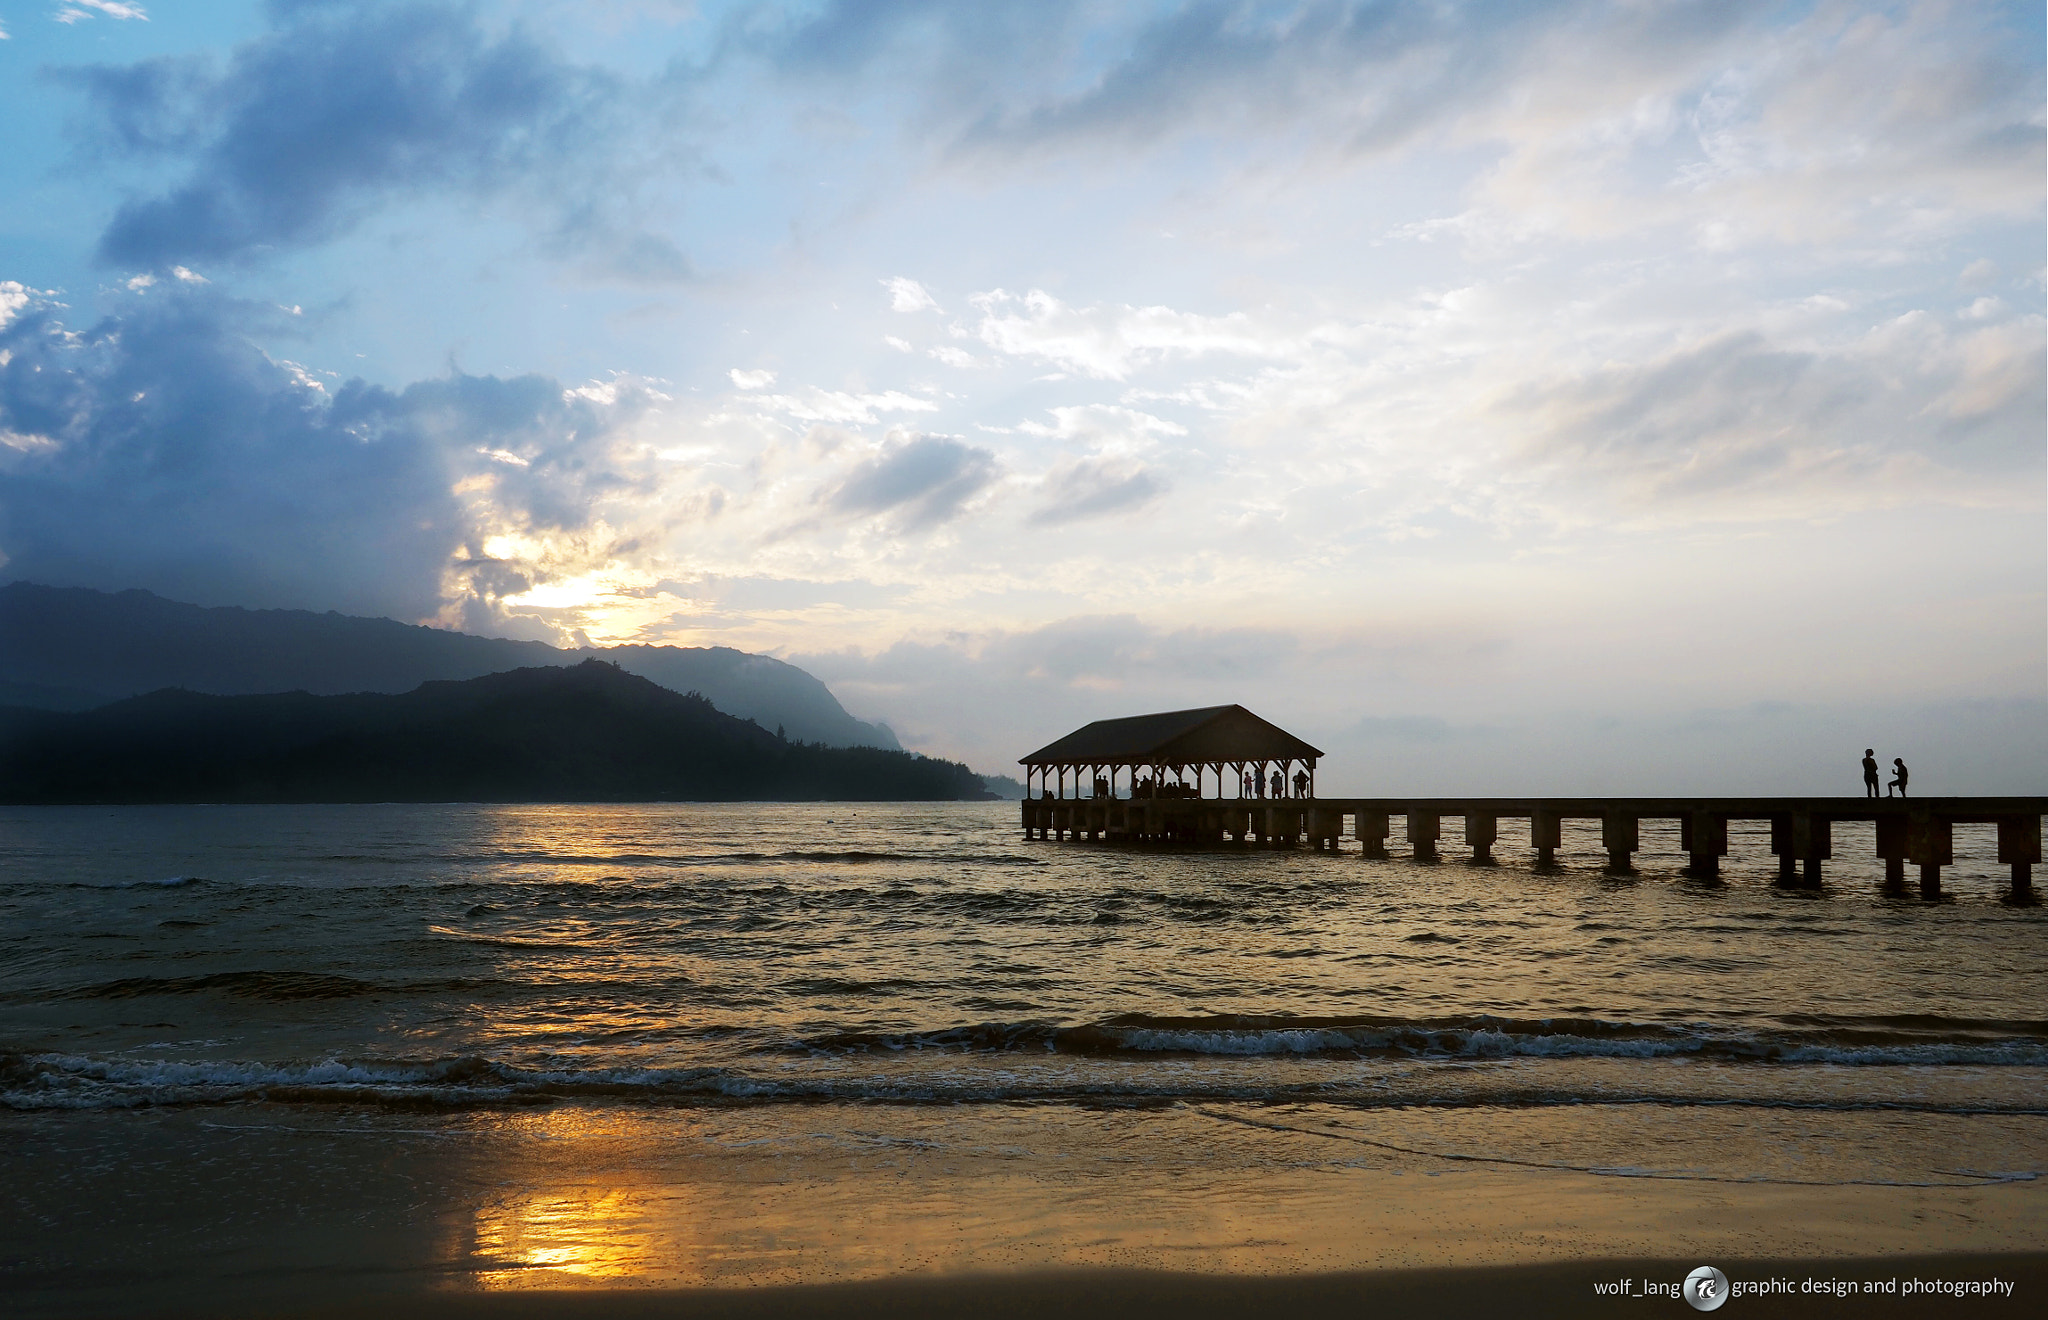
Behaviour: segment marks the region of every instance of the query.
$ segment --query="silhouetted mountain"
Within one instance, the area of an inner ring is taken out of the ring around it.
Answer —
[[[111,593],[16,582],[0,588],[0,703],[64,710],[82,709],[168,687],[225,695],[302,691],[318,694],[407,691],[426,681],[467,679],[523,667],[574,664],[587,657],[603,658],[677,692],[699,692],[721,711],[772,729],[780,726],[793,740],[898,748],[892,731],[850,717],[823,683],[794,665],[728,648],[637,646],[569,651],[534,642],[480,637],[392,621],[303,611],[209,608],[169,601],[142,590]]]
[[[599,660],[573,666],[526,668],[463,681],[435,681],[403,694],[217,696],[170,689],[80,712],[0,708],[0,801],[15,803],[462,801],[972,800],[985,798],[980,779],[964,766],[896,750],[793,742],[717,710],[701,696],[679,694]]]

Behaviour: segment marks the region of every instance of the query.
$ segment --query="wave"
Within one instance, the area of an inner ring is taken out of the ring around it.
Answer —
[[[1945,1030],[1911,1029],[1896,1020],[1766,1031],[1569,1018],[1527,1020],[1481,1015],[1416,1020],[1371,1017],[1303,1018],[1241,1015],[1175,1018],[1131,1014],[1071,1027],[1033,1020],[971,1024],[926,1031],[825,1033],[804,1038],[789,1048],[827,1054],[927,1050],[978,1053],[1036,1052],[1090,1056],[1383,1057],[1427,1059],[1592,1058],[1698,1058],[1790,1064],[2048,1066],[2048,1030],[2011,1031],[2010,1027],[2041,1028],[2048,1024],[1942,1024]]]
[[[194,875],[176,875],[166,877],[119,881],[68,881],[40,882],[31,877],[15,877],[4,887],[9,890],[61,889],[77,889],[107,891],[180,888],[208,884],[207,878]]]
[[[390,986],[341,974],[258,970],[175,977],[130,977],[95,983],[66,991],[63,997],[81,999],[124,999],[158,995],[193,994],[220,994],[243,998],[278,1001],[348,998],[381,993],[412,994],[439,991],[459,991],[477,988],[482,983],[471,978]]]
[[[691,1104],[883,1103],[921,1105],[1071,1103],[1141,1107],[1212,1102],[1325,1103],[1360,1108],[1428,1106],[1529,1108],[1593,1103],[1960,1114],[2045,1114],[2038,1100],[1945,1102],[1915,1095],[1850,1100],[1757,1094],[1732,1097],[1650,1086],[1600,1088],[1564,1084],[1471,1088],[1451,1076],[1389,1096],[1344,1080],[1251,1078],[1227,1071],[1211,1075],[999,1069],[923,1070],[905,1074],[761,1075],[726,1066],[529,1068],[469,1055],[418,1061],[333,1059],[290,1065],[234,1061],[179,1062],[0,1052],[0,1106],[19,1111],[93,1110],[250,1103],[337,1104],[409,1108],[490,1108],[564,1102]]]

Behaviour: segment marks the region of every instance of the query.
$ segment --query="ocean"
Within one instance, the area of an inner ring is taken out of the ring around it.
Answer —
[[[2004,904],[1992,833],[1959,827],[1943,902],[1886,896],[1857,826],[1841,826],[1823,890],[1776,888],[1767,836],[1737,833],[1720,883],[1684,879],[1677,839],[1646,824],[1636,876],[1606,876],[1596,827],[1568,832],[1559,868],[1540,873],[1505,839],[1491,868],[1345,853],[1149,851],[1022,839],[1014,803],[926,804],[228,806],[0,809],[0,1114],[14,1149],[41,1151],[77,1200],[117,1196],[91,1152],[235,1131],[250,1151],[280,1132],[384,1133],[399,1144],[449,1132],[681,1130],[727,1157],[792,1160],[819,1147],[971,1160],[1070,1138],[1142,1176],[1144,1167],[1265,1169],[1280,1187],[1326,1164],[1430,1174],[1487,1168],[1794,1187],[1990,1188],[2039,1179],[2048,1157],[2048,912]],[[60,1224],[52,1197],[16,1183],[7,1203],[18,1223]],[[13,1257],[16,1270],[56,1269],[73,1240]],[[472,1204],[458,1255],[488,1259]],[[654,1159],[648,1136],[619,1161]]]

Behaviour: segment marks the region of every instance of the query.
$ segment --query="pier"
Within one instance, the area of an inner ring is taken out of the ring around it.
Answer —
[[[1537,866],[1555,865],[1565,820],[1598,820],[1609,872],[1630,875],[1643,821],[1677,821],[1690,877],[1718,878],[1732,821],[1768,822],[1781,883],[1818,886],[1833,852],[1833,824],[1874,821],[1875,855],[1884,861],[1887,886],[1903,890],[1912,866],[1923,897],[1940,896],[1942,868],[1954,862],[1953,827],[1985,822],[1997,826],[1997,862],[2009,867],[2013,894],[2032,895],[2032,870],[2041,860],[2042,823],[2048,797],[1835,798],[1382,798],[1198,799],[1041,796],[1021,803],[1025,837],[1177,846],[1341,849],[1347,839],[1367,858],[1388,858],[1393,821],[1401,820],[1412,859],[1434,863],[1454,841],[1472,864],[1495,865],[1502,821],[1527,822],[1528,844]]]
[[[1922,897],[1940,897],[1942,867],[1954,864],[1953,828],[1960,824],[1994,824],[1999,864],[2009,867],[2013,898],[2033,899],[2032,869],[2041,862],[2042,824],[2048,797],[1766,797],[1320,798],[1313,779],[1321,751],[1237,705],[1094,722],[1023,758],[1028,793],[1021,805],[1023,834],[1031,839],[1194,847],[1312,848],[1336,853],[1351,839],[1366,858],[1387,858],[1393,822],[1400,820],[1414,861],[1441,861],[1447,820],[1472,865],[1495,865],[1502,821],[1525,822],[1536,866],[1555,866],[1565,821],[1598,821],[1608,872],[1631,875],[1643,821],[1677,821],[1688,876],[1712,880],[1719,876],[1732,822],[1767,822],[1780,884],[1820,887],[1838,822],[1873,822],[1875,856],[1884,861],[1886,888],[1904,892],[1911,866]]]

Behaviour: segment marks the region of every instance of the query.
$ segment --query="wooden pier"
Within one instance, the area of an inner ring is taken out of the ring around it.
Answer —
[[[1526,820],[1537,866],[1554,865],[1566,820],[1598,820],[1609,871],[1631,873],[1642,821],[1677,821],[1690,876],[1717,878],[1733,821],[1768,822],[1781,883],[1818,886],[1833,851],[1834,823],[1873,821],[1876,856],[1884,861],[1887,888],[1904,890],[1908,865],[1917,868],[1921,894],[1939,897],[1942,867],[1953,863],[1956,824],[1995,824],[1999,862],[2010,867],[2013,898],[2031,900],[2048,797],[1581,798],[1318,798],[1314,786],[1320,750],[1235,704],[1096,721],[1023,758],[1028,792],[1021,809],[1026,838],[1191,846],[1339,849],[1342,839],[1356,839],[1364,856],[1385,858],[1393,820],[1401,819],[1415,860],[1438,861],[1445,819],[1462,822],[1461,841],[1474,864],[1491,865],[1503,820]]]
[[[1781,881],[1818,886],[1832,852],[1835,822],[1875,822],[1875,855],[1885,862],[1887,885],[1904,889],[1908,864],[1917,868],[1920,891],[1929,898],[1941,894],[1941,867],[1954,863],[1953,830],[1957,824],[1989,823],[1997,826],[1998,862],[2009,867],[2014,895],[2032,894],[2032,868],[2041,861],[2042,819],[2048,812],[2048,797],[1834,798],[1149,798],[1041,796],[1021,803],[1026,838],[1213,847],[1311,848],[1338,851],[1343,840],[1356,840],[1364,857],[1387,857],[1393,821],[1401,819],[1415,861],[1441,861],[1445,820],[1459,823],[1458,839],[1474,864],[1493,864],[1502,821],[1526,821],[1537,866],[1555,864],[1566,820],[1598,820],[1609,871],[1631,873],[1642,821],[1677,821],[1689,874],[1700,879],[1718,877],[1731,821],[1768,822]]]

